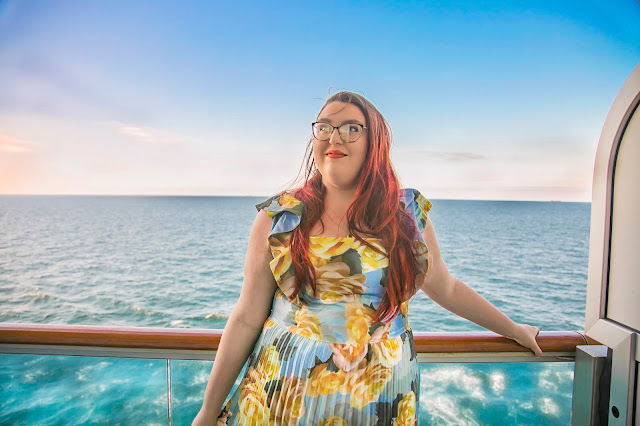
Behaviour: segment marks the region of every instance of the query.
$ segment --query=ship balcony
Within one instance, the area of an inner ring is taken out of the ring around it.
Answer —
[[[94,423],[129,424],[141,416],[145,424],[190,425],[201,406],[205,388],[222,334],[221,330],[191,329],[0,323],[0,397],[3,407],[0,411],[0,424],[77,424]],[[482,424],[492,420],[482,418],[482,412],[510,411],[505,415],[515,423],[543,422],[547,424],[569,424],[571,420],[572,396],[576,391],[573,382],[576,352],[600,344],[578,331],[542,331],[537,339],[544,355],[539,357],[511,340],[489,332],[457,333],[435,333],[413,332],[421,370],[421,419],[449,421],[459,414],[447,412],[453,410],[474,411],[475,421]],[[446,386],[446,394],[433,394],[434,382]]]

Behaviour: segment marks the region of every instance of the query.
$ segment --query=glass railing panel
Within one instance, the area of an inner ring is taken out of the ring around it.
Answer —
[[[162,359],[118,358],[75,356],[8,354],[0,354],[0,424],[63,424],[67,425],[84,424],[167,424],[168,412],[166,360]]]
[[[530,424],[563,425],[570,424],[574,362],[527,362],[523,363],[463,363],[421,364],[420,409],[420,424],[428,425],[471,424],[487,425],[494,424]],[[173,425],[190,425],[201,406],[206,386],[213,362],[207,361],[171,360],[171,401]],[[236,381],[234,389],[240,382]]]
[[[170,360],[171,388],[171,416],[173,425],[190,425],[197,414],[202,405],[204,393],[206,387],[213,363],[212,361]]]
[[[533,362],[529,363],[490,363],[420,364],[420,424],[428,425],[471,424],[487,425],[494,424],[529,424],[566,425],[570,424],[574,368],[574,362]]]
[[[117,358],[41,355],[0,354],[0,424],[82,424],[86,423],[167,424],[166,359]],[[570,362],[534,363],[463,363],[421,364],[420,424],[570,424],[574,364]],[[190,425],[200,407],[212,365],[212,361],[171,360],[171,404],[173,425]]]
[[[204,394],[211,370],[213,365],[213,361],[170,360],[171,382],[171,409],[173,426],[184,425],[190,425],[203,403]],[[239,385],[240,379],[245,375],[246,363],[232,388],[233,393]]]

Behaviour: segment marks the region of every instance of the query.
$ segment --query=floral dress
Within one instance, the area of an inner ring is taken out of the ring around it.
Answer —
[[[264,208],[273,221],[269,242],[273,257],[270,266],[277,284],[270,315],[248,360],[246,371],[238,388],[229,396],[218,420],[218,425],[278,425],[282,424],[319,425],[415,425],[419,409],[419,370],[411,329],[408,323],[408,302],[403,302],[399,315],[385,325],[374,324],[374,314],[384,295],[388,259],[353,237],[310,237],[310,259],[316,270],[316,294],[308,284],[290,301],[294,283],[294,271],[288,246],[291,233],[300,223],[304,204],[284,191],[255,206],[259,210]],[[408,211],[416,223],[415,249],[422,267],[426,268],[428,250],[422,236],[431,203],[415,189],[405,189],[401,192],[400,207]],[[364,238],[371,244],[385,252],[378,238]]]

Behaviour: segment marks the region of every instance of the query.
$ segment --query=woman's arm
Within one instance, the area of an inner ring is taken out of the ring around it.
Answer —
[[[451,275],[442,258],[432,223],[428,218],[423,232],[423,236],[429,250],[429,265],[427,274],[421,288],[427,296],[446,309],[483,327],[516,341],[521,345],[532,350],[539,357],[542,353],[535,339],[539,331],[538,327],[522,324],[517,324],[468,286]]]
[[[193,424],[215,424],[215,420],[221,411],[222,405],[261,332],[264,323],[269,314],[276,285],[269,263],[273,259],[268,243],[268,237],[271,228],[272,220],[265,211],[260,209],[251,229],[244,267],[244,277],[240,297],[229,318],[224,330],[205,392],[203,405]]]

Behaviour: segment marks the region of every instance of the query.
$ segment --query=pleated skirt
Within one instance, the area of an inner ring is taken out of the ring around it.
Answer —
[[[415,425],[419,411],[419,369],[411,330],[405,331],[402,335],[362,344],[335,344],[315,340],[296,334],[269,318],[248,360],[245,372],[239,385],[228,397],[218,420],[218,425]]]

